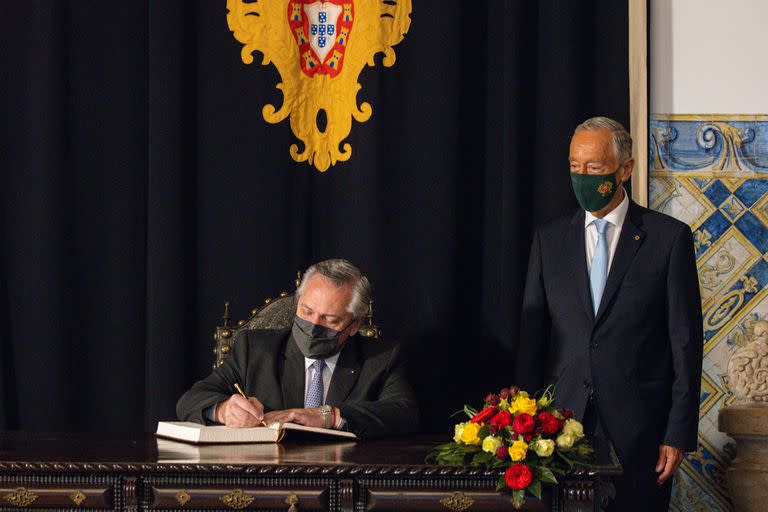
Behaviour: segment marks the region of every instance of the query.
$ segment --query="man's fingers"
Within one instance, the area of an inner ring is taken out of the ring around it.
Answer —
[[[232,397],[233,403],[235,406],[245,411],[249,414],[253,416],[256,420],[260,422],[263,418],[263,407],[260,401],[254,397],[250,397],[255,401],[255,403],[250,400],[252,399],[246,399],[239,395],[233,395]]]
[[[655,470],[658,473],[662,471],[666,465],[666,460],[667,458],[666,453],[663,446],[659,446],[659,454]]]
[[[679,467],[683,459],[683,451],[674,447],[663,445],[660,447],[659,460],[656,468],[656,472],[662,472],[657,479],[657,483],[661,485],[675,473]]]
[[[668,457],[666,465],[665,465],[663,473],[658,477],[657,482],[660,484],[664,483],[670,476],[674,473],[676,464],[673,457]]]

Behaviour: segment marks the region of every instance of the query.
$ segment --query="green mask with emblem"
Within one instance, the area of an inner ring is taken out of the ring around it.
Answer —
[[[595,212],[600,210],[607,206],[613,198],[617,190],[616,177],[617,171],[610,174],[590,174],[570,173],[573,189],[577,200],[583,209],[590,212]]]

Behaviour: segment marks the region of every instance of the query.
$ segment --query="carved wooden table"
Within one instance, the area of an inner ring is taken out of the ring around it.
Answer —
[[[514,510],[509,498],[494,491],[499,474],[462,467],[451,468],[424,465],[424,457],[435,445],[446,440],[423,436],[383,441],[331,442],[289,442],[284,444],[196,446],[158,439],[150,434],[74,434],[0,433],[0,510],[35,509],[63,510],[235,510],[239,509],[305,511],[323,510],[357,512],[372,511],[485,511]],[[592,511],[612,489],[609,478],[622,472],[611,448],[598,444],[598,466],[587,469],[577,469],[558,486],[545,486],[542,500],[528,499],[524,511]]]

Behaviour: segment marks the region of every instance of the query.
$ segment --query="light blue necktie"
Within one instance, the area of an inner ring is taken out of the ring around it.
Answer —
[[[593,255],[590,272],[590,284],[593,302],[594,313],[596,314],[599,308],[603,292],[606,284],[608,269],[608,248],[606,238],[606,233],[609,223],[603,219],[595,219],[593,222],[596,228],[598,234],[598,238]]]
[[[316,408],[323,405],[323,397],[324,389],[322,373],[325,365],[325,360],[319,359],[314,361],[312,365],[313,371],[313,375],[307,394],[305,401],[305,408]]]

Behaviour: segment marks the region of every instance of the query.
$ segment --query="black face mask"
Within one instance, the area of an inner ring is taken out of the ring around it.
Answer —
[[[340,351],[339,341],[344,329],[339,331],[310,322],[295,315],[292,330],[292,335],[297,344],[299,349],[305,357],[313,359],[324,359],[332,356],[336,354]]]

